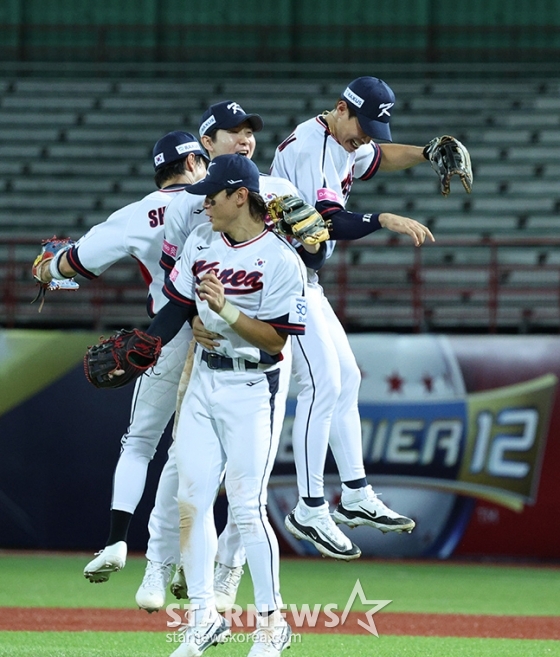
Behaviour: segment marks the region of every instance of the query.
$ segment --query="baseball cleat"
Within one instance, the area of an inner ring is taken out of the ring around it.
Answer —
[[[412,519],[394,512],[385,505],[374,492],[370,485],[359,489],[349,489],[343,485],[341,500],[333,514],[334,521],[339,524],[345,524],[350,527],[355,527],[359,525],[367,525],[378,529],[385,533],[392,531],[400,533],[405,531],[409,533],[414,529],[415,523]]]
[[[249,638],[253,645],[249,653],[248,657],[279,657],[282,651],[290,646],[292,631],[290,626],[278,611],[276,611],[268,617],[259,617],[257,629]]]
[[[241,578],[244,572],[242,567],[229,567],[225,565],[217,563],[214,573],[214,595],[216,607],[218,612],[222,613],[231,609],[235,603],[237,592]]]
[[[102,583],[107,581],[111,573],[121,570],[126,565],[127,549],[127,545],[125,541],[120,541],[112,545],[107,546],[95,555],[96,558],[89,562],[86,566],[83,573],[88,580],[93,583]]]
[[[288,531],[298,539],[306,540],[312,543],[322,555],[345,561],[359,558],[361,554],[360,549],[348,539],[334,523],[329,511],[327,501],[321,507],[309,507],[300,499],[295,509],[285,518],[285,525]]]
[[[142,582],[135,596],[136,602],[140,609],[144,609],[150,613],[159,611],[165,604],[166,594],[166,588],[171,578],[173,568],[173,564],[166,564],[148,560]]]
[[[187,585],[184,573],[182,566],[177,566],[175,573],[171,582],[170,589],[171,593],[178,599],[188,599],[188,594]]]
[[[224,643],[231,635],[230,625],[223,616],[217,615],[212,622],[202,623],[198,625],[184,625],[179,632],[178,641],[182,644],[169,657],[200,657],[206,649],[219,643]]]

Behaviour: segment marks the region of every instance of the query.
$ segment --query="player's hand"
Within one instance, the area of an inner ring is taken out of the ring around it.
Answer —
[[[410,218],[390,213],[384,212],[379,215],[379,221],[382,227],[397,233],[408,235],[412,238],[415,246],[421,246],[428,237],[432,242],[435,242],[435,238],[429,229],[425,226],[417,221]]]
[[[206,329],[202,321],[198,315],[196,315],[193,320],[192,325],[193,336],[197,343],[207,350],[211,351],[220,345],[219,340],[223,339],[223,336],[218,333],[212,332]]]
[[[210,272],[201,277],[198,289],[198,293],[201,299],[207,301],[209,308],[219,314],[225,305],[225,301],[224,287],[217,277],[214,272]]]

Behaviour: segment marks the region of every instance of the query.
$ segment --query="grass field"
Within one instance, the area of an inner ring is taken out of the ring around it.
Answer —
[[[560,567],[528,567],[444,562],[360,561],[348,563],[319,559],[287,559],[282,561],[282,593],[286,603],[295,605],[336,603],[339,609],[343,609],[358,577],[367,596],[371,600],[393,600],[385,611],[536,616],[560,616]],[[106,584],[92,585],[83,578],[81,570],[91,555],[15,554],[0,552],[0,607],[29,607],[29,630],[33,630],[33,607],[134,609],[134,595],[142,577],[145,560],[140,557],[130,557],[124,570],[112,576]],[[560,641],[543,640],[389,636],[318,634],[301,634],[301,640],[294,643],[288,657],[409,657],[518,657],[560,656]],[[4,631],[0,633],[0,657],[141,657],[170,655],[176,646],[167,643],[165,632],[26,632]],[[235,657],[248,654],[249,648],[246,642],[231,642],[208,651],[209,657]],[[242,606],[252,601],[251,578],[245,574],[237,600]],[[357,612],[366,610],[357,600],[353,607]],[[177,602],[170,594],[167,602]]]
[[[557,657],[560,653],[558,642],[496,639],[469,639],[422,637],[380,637],[321,635],[305,635],[300,643],[294,644],[285,657]],[[6,657],[168,657],[174,648],[156,633],[39,633],[27,632],[13,633],[1,632],[0,637],[0,655]],[[248,644],[229,644],[207,650],[204,657],[245,657],[249,650]]]

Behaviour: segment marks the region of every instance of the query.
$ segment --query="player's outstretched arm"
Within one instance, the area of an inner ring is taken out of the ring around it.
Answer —
[[[206,300],[210,309],[219,314],[239,336],[254,346],[271,355],[278,355],[284,348],[288,335],[279,333],[274,327],[267,323],[247,316],[225,299],[223,284],[219,280],[214,273],[209,273],[201,277],[198,293],[201,299]]]
[[[379,214],[379,222],[383,228],[402,234],[409,235],[412,239],[415,246],[421,246],[427,238],[435,243],[435,238],[429,229],[419,222],[410,218],[390,213],[384,212]]]
[[[39,282],[43,284],[48,284],[54,279],[70,278],[74,277],[77,273],[69,264],[66,256],[67,252],[75,242],[68,239],[57,239],[54,237],[43,242],[42,250],[33,263],[32,272],[34,278]]]
[[[392,144],[380,144],[382,155],[379,171],[397,171],[413,167],[421,163],[425,163],[426,159],[423,152],[423,147],[390,143]]]

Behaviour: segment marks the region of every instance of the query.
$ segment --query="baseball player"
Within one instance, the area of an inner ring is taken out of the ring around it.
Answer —
[[[375,494],[366,479],[362,453],[361,427],[357,404],[360,374],[343,328],[323,294],[315,271],[308,268],[310,284],[308,310],[309,317],[306,335],[293,337],[293,373],[300,387],[293,430],[293,446],[300,499],[296,508],[286,519],[286,526],[297,538],[309,540],[322,554],[344,560],[356,559],[361,552],[336,526],[334,521],[352,526],[363,524],[385,531],[412,531],[415,521],[389,509]],[[327,124],[317,133],[314,119],[298,127],[277,149],[271,172],[291,180],[307,202],[316,205],[319,199],[325,203],[317,206],[333,223],[332,238],[356,239],[383,226],[397,232],[410,235],[417,247],[433,235],[426,227],[412,219],[385,212],[378,223],[372,215],[354,215],[343,210],[355,174],[367,180],[374,175],[382,162],[380,150],[352,119],[335,124],[339,127],[334,138]],[[329,438],[342,482],[342,500],[332,518],[324,496],[323,475]],[[385,167],[391,169],[405,168],[426,161],[421,148],[395,144],[385,161]],[[229,521],[225,531],[221,536],[217,569],[237,563],[242,552],[235,553],[235,529]],[[392,92],[384,85],[389,94],[378,100],[377,112],[387,117],[394,101]],[[342,200],[334,211],[331,187],[338,191]],[[230,578],[230,600],[234,599],[238,579]],[[303,140],[301,133],[308,125],[316,138]],[[333,118],[338,118],[336,111],[344,117],[342,105],[338,105]],[[334,247],[332,243],[328,245],[329,254]],[[358,156],[355,151],[364,146]]]
[[[266,206],[260,194],[259,171],[249,158],[233,154],[214,157],[204,180],[186,187],[188,193],[205,197],[203,202],[208,221],[192,230],[163,290],[170,301],[160,312],[146,332],[161,337],[163,345],[171,340],[184,321],[198,315],[206,329],[220,336],[218,346],[211,352],[197,346],[190,382],[183,400],[176,433],[176,458],[179,477],[178,495],[181,533],[181,560],[188,584],[190,602],[194,609],[193,622],[187,626],[173,657],[199,657],[208,646],[224,641],[229,633],[228,623],[216,610],[213,586],[213,568],[217,545],[213,506],[225,468],[225,485],[231,510],[243,542],[252,577],[259,620],[250,657],[279,655],[289,645],[291,630],[279,611],[282,604],[279,589],[279,546],[266,514],[266,489],[278,445],[278,431],[274,429],[275,415],[284,411],[283,403],[277,408],[275,401],[279,388],[280,373],[278,365],[289,334],[302,335],[305,330],[306,302],[306,272],[301,260],[288,243],[265,225]]]
[[[149,287],[148,311],[152,318],[166,302],[162,290],[164,275],[159,264],[164,226],[164,215],[169,202],[181,193],[186,185],[200,180],[206,174],[206,156],[193,134],[176,131],[165,135],[153,147],[153,158],[156,185],[159,189],[113,213],[106,221],[94,227],[68,250],[62,251],[43,268],[43,282],[79,274],[89,279],[95,278],[120,259],[131,256],[137,260],[144,279]],[[148,465],[155,453],[159,440],[175,409],[176,390],[184,364],[191,335],[190,327],[186,326],[163,350],[156,368],[145,374],[137,381],[132,400],[130,425],[121,440],[122,448],[114,473],[110,532],[106,545],[84,569],[84,576],[92,582],[106,582],[111,573],[124,567],[127,554],[127,533],[131,519],[144,490]],[[154,581],[164,580],[163,588],[168,584],[175,559],[164,563],[148,562],[145,578],[146,589],[140,588],[137,597],[138,605],[151,608],[150,592]],[[170,485],[162,472],[161,488]],[[170,484],[176,492],[176,477]]]
[[[252,158],[255,148],[255,133],[263,128],[262,118],[256,114],[247,114],[239,104],[233,101],[223,101],[210,106],[202,116],[200,122],[200,140],[212,161],[220,155],[231,154]],[[150,536],[146,555],[149,563],[164,563],[169,560],[177,562],[176,549],[169,548],[175,543],[178,547],[179,541],[178,530],[176,468],[172,450],[160,478],[154,507],[151,514],[148,527]],[[161,258],[161,266],[170,274],[190,232],[199,225],[207,222],[203,201],[199,195],[184,192],[175,197],[166,209],[165,220],[165,230]],[[220,539],[215,577],[215,592],[218,609],[224,611],[233,604],[245,561],[245,554],[240,535],[231,519]],[[266,175],[260,175],[260,194],[267,202],[276,196],[298,195],[297,190],[288,180]],[[285,405],[289,383],[291,356],[289,348],[284,350],[284,359],[280,367],[281,375],[279,393],[276,398],[276,407]],[[219,347],[217,335],[203,326],[199,318],[195,317],[193,323],[193,332],[198,341],[209,350]],[[300,245],[298,251],[308,267],[319,267],[324,261],[324,248]],[[165,600],[165,584],[153,578],[150,593],[153,610],[163,607]],[[180,567],[171,585],[172,592],[179,598],[187,598],[186,584]],[[348,549],[354,549],[351,542],[337,529],[346,542]],[[281,422],[276,422],[275,429],[279,434],[281,430]],[[283,408],[281,413],[276,414],[277,418],[283,417]]]
[[[286,528],[298,538],[309,540],[322,552],[338,558],[345,558],[325,530],[331,522],[323,486],[323,473],[329,443],[342,481],[341,499],[333,515],[334,521],[352,526],[369,525],[384,531],[411,531],[415,525],[413,520],[391,510],[376,495],[366,480],[362,451],[361,427],[358,406],[360,373],[344,330],[324,295],[315,272],[310,271],[308,299],[308,321],[306,335],[293,338],[293,370],[300,385],[293,428],[293,445],[300,499],[296,507],[286,518]],[[389,213],[361,214],[344,210],[355,177],[367,181],[379,170],[399,170],[427,161],[420,147],[390,144],[379,146],[372,139],[390,140],[389,119],[395,100],[392,90],[378,78],[362,77],[349,84],[333,110],[298,125],[291,135],[277,147],[271,169],[272,174],[288,178],[294,183],[305,200],[316,207],[332,224],[331,239],[356,239],[381,228],[409,235],[416,247],[434,238],[428,228],[412,219]]]

